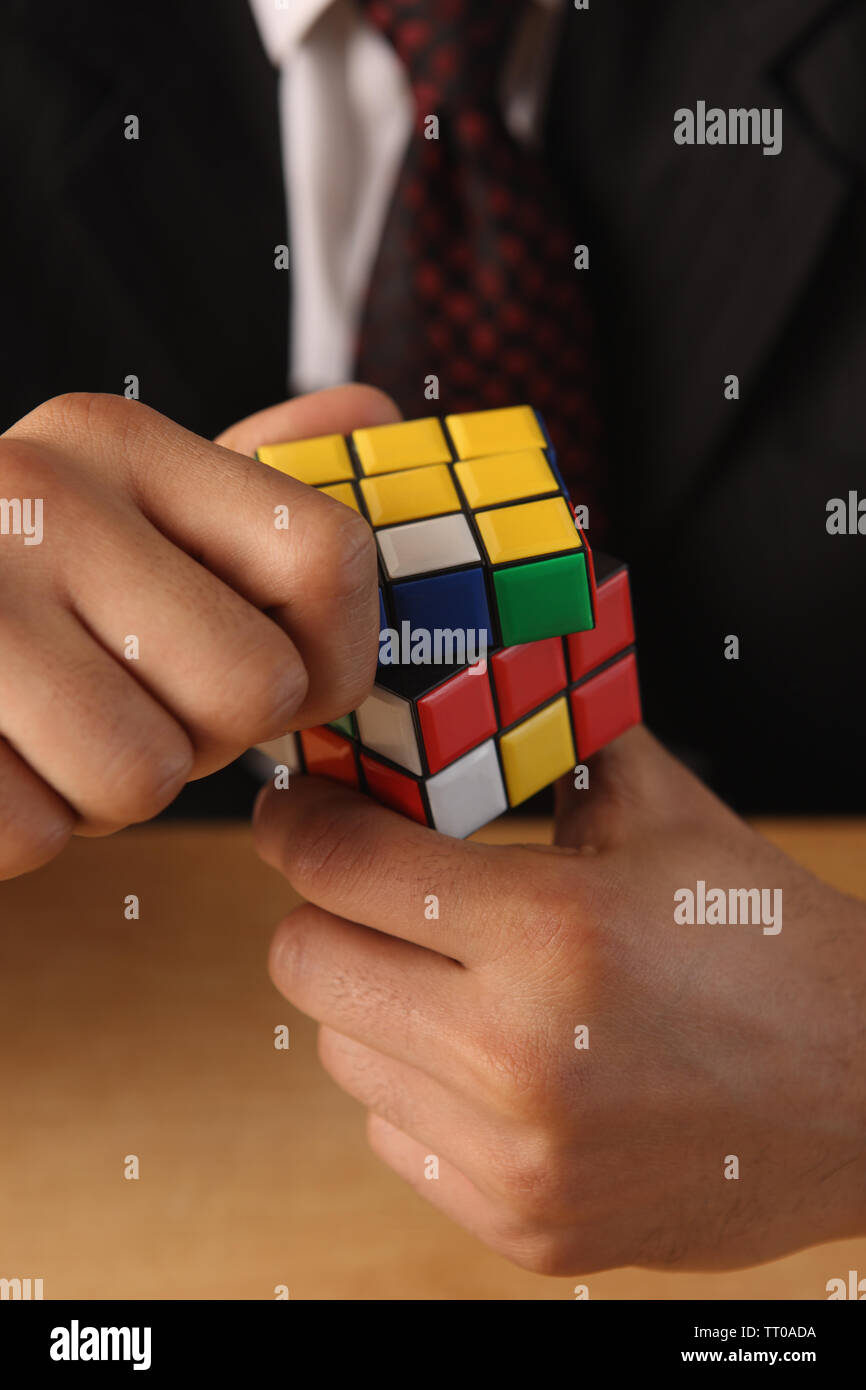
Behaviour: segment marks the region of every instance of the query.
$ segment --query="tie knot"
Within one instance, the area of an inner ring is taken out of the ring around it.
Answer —
[[[390,41],[406,69],[417,101],[428,110],[441,106],[485,107],[495,104],[502,63],[518,16],[526,0],[359,0],[370,22]]]

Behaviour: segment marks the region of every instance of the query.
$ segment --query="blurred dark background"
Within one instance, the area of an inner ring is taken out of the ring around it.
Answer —
[[[565,9],[541,152],[570,200],[576,241],[589,244],[608,450],[606,547],[631,564],[645,714],[649,726],[740,811],[850,813],[864,808],[864,633],[866,629],[866,535],[828,535],[826,502],[866,485],[866,4],[813,0],[609,0],[583,13]],[[42,400],[69,389],[121,392],[128,372],[140,376],[142,400],[205,436],[286,395],[290,276],[274,270],[273,247],[288,240],[277,117],[277,80],[245,2],[33,5],[7,2],[0,17],[0,136],[5,210],[0,221],[0,301],[3,307],[0,420],[3,429]],[[673,141],[673,112],[701,100],[723,107],[782,107],[783,150],[772,158],[754,147],[682,148]],[[186,790],[170,814],[243,814],[256,788],[247,770],[237,767]],[[125,113],[138,112],[147,139],[123,141]],[[726,635],[740,637],[740,660],[723,659]],[[724,378],[739,376],[740,400],[724,399]],[[420,392],[416,414],[431,413]]]

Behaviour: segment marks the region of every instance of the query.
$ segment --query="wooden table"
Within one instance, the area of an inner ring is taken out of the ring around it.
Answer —
[[[317,1067],[313,1024],[293,1011],[274,990],[265,973],[266,947],[275,923],[295,901],[280,878],[257,861],[246,826],[162,824],[99,841],[77,841],[54,865],[0,888],[0,1277],[43,1278],[45,1298],[273,1298],[276,1285],[287,1285],[292,1299],[570,1299],[576,1279],[546,1279],[514,1268],[441,1217],[367,1152],[362,1111]],[[594,1299],[824,1298],[826,1281],[854,1269],[866,1276],[866,1239],[819,1248],[756,1269],[719,1275],[659,1274],[629,1268],[588,1277]],[[759,826],[772,840],[829,881],[866,898],[866,822],[772,823]],[[485,832],[490,838],[545,839],[545,823],[514,823]],[[274,1027],[290,1026],[290,1051],[274,1050]],[[124,899],[140,896],[140,921],[124,920]],[[139,1181],[123,1178],[126,1155],[140,1158]]]

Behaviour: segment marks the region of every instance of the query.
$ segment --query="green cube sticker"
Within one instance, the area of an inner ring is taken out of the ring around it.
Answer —
[[[585,553],[579,552],[540,561],[495,569],[493,574],[503,644],[509,646],[591,629],[594,625]]]
[[[329,722],[329,727],[333,728],[345,734],[351,738],[356,737],[356,732],[354,716],[352,713]]]

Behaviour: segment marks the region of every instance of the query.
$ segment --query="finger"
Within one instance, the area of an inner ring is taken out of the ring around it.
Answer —
[[[428,1142],[436,1131],[434,1116],[442,1122],[456,1118],[458,1103],[449,1090],[432,1074],[371,1047],[323,1024],[318,1031],[318,1055],[324,1070],[345,1092],[364,1106],[423,1143]],[[466,1103],[459,1107],[461,1123],[472,1118]],[[430,1064],[435,1068],[435,1055],[431,1055]]]
[[[231,426],[217,437],[216,443],[242,454],[253,456],[260,445],[313,437],[327,433],[347,434],[359,428],[397,422],[402,418],[399,408],[386,394],[373,387],[353,383],[336,388],[331,388],[277,404],[258,412]]]
[[[461,1070],[445,1084],[438,1074],[436,1055],[430,1057],[427,1072],[386,1054],[324,1025],[318,1035],[318,1053],[324,1069],[346,1093],[365,1107],[426,1147],[441,1142],[443,1154],[489,1196],[497,1196],[496,1184],[501,1175],[516,1171],[519,1165],[517,1136],[505,1117],[490,1110],[480,1102],[476,1089],[470,1085],[462,1086],[466,1074]]]
[[[369,1112],[367,1124],[367,1139],[372,1151],[419,1194],[471,1233],[483,1239],[482,1231],[486,1228],[493,1215],[493,1203],[485,1197],[470,1179],[432,1147],[417,1140],[374,1112]]]
[[[338,784],[317,777],[293,779],[289,791],[267,786],[259,796],[254,815],[254,831],[258,855],[284,875],[302,896],[333,913],[434,950],[470,966],[492,958],[501,948],[510,902],[523,902],[528,864],[537,865],[521,847],[497,847],[447,838]]]
[[[76,822],[74,814],[62,800],[18,755],[5,740],[0,739],[0,880],[11,878],[30,871],[50,861],[66,846]]]
[[[485,1244],[519,1265],[546,1272],[552,1241],[547,1235],[515,1219],[508,1210],[507,1204],[487,1196],[462,1171],[436,1152],[436,1147],[420,1143],[372,1112],[368,1117],[367,1138],[373,1152],[422,1197]]]
[[[437,1069],[458,1069],[456,1046],[462,1009],[469,1007],[467,977],[456,964],[412,944],[395,940],[306,904],[292,912],[277,928],[270,951],[269,970],[275,986],[293,1005],[317,1021],[379,1050],[426,1070],[435,1057]]]
[[[99,523],[100,537],[81,535],[74,608],[93,636],[184,727],[196,754],[189,777],[200,777],[226,765],[252,745],[283,734],[290,728],[307,693],[308,677],[301,655],[283,629],[169,541],[136,512],[114,528]],[[112,585],[105,584],[105,573],[112,574]]]
[[[217,437],[216,443],[240,453],[254,457],[259,446],[328,434],[346,435],[359,428],[397,422],[403,417],[395,402],[381,390],[362,384],[350,383],[345,386],[323,390],[280,403],[258,412],[231,426]],[[326,722],[326,717],[312,720],[309,704],[303,711],[303,723]],[[360,701],[347,701],[341,697],[341,712],[345,713]],[[379,613],[376,603],[377,635]],[[323,688],[327,678],[322,677]]]
[[[430,1055],[427,1072],[372,1047],[323,1024],[318,1032],[318,1055],[324,1069],[345,1092],[364,1106],[423,1143],[429,1143],[435,1133],[448,1133],[459,1137],[465,1150],[480,1125],[478,1106],[474,1106],[437,1078],[435,1053]],[[450,1156],[455,1157],[452,1144]]]
[[[21,759],[71,807],[77,818],[76,832],[98,834],[153,816],[172,801],[186,781],[193,761],[193,750],[184,729],[97,644],[68,612],[49,609],[46,613],[4,612],[0,621],[0,732]],[[29,690],[26,702],[17,697],[21,689]],[[39,671],[39,681],[32,682],[32,671]]]
[[[95,502],[100,505],[120,487],[157,529],[280,625],[289,634],[301,654],[309,677],[309,692],[296,718],[299,725],[326,721],[356,706],[367,694],[376,668],[379,622],[376,550],[371,530],[358,513],[322,493],[256,461],[205,441],[141,404],[110,396],[69,396],[49,403],[17,423],[6,439],[18,444],[35,441],[77,461],[84,476],[94,475]],[[62,524],[62,507],[57,506],[55,526]],[[311,416],[307,406],[302,416],[305,429]],[[74,573],[67,582],[74,593]]]

